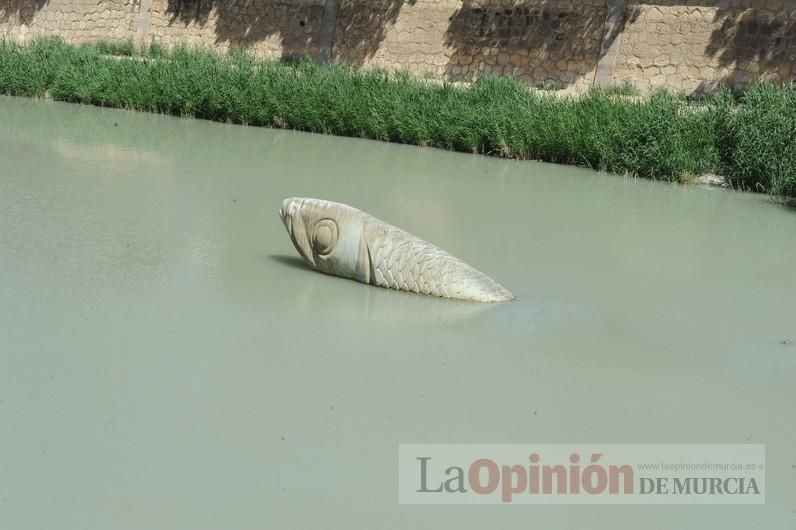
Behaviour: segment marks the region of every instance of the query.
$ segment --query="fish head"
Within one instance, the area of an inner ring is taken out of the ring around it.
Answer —
[[[346,205],[320,199],[300,198],[288,198],[283,201],[279,215],[296,249],[310,267],[321,272],[367,281],[369,274],[369,266],[363,228],[366,214]]]

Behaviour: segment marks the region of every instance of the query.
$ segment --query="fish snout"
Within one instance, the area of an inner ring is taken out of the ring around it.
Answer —
[[[302,214],[303,199],[293,198],[289,198],[284,200],[280,209],[279,214],[291,240],[299,253],[312,268],[316,267],[309,235]]]

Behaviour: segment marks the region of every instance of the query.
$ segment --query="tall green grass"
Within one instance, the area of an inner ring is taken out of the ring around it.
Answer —
[[[764,83],[753,86],[736,97],[727,92],[716,98],[715,103],[722,170],[737,187],[767,192],[777,195],[796,196],[796,84],[779,87]]]
[[[796,90],[762,85],[737,98],[722,93],[697,106],[663,91],[634,101],[613,90],[593,90],[581,98],[560,98],[532,91],[511,78],[486,77],[467,87],[417,81],[407,74],[348,67],[258,60],[241,49],[224,56],[209,50],[185,47],[136,49],[131,43],[71,46],[49,38],[23,46],[7,42],[0,43],[0,93],[52,97],[59,100],[148,111],[254,125],[289,128],[523,159],[537,159],[653,178],[682,181],[705,172],[724,172],[738,186],[778,193],[796,193]]]

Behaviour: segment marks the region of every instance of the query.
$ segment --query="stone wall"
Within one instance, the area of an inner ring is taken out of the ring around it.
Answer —
[[[23,41],[42,36],[57,35],[71,42],[83,42],[103,39],[110,40],[122,40],[132,37],[136,30],[139,17],[136,0],[111,0],[107,1],[85,0],[0,0],[0,35]]]
[[[663,86],[688,92],[712,88],[721,82],[740,88],[761,77],[778,82],[796,79],[796,0],[730,0],[707,2],[657,0],[653,3],[629,2],[613,78],[617,82],[631,82],[642,88]]]
[[[172,45],[180,42],[192,44],[209,44],[224,49],[234,46],[249,46],[260,56],[272,58],[304,56],[316,57],[319,53],[325,0],[216,1],[212,0],[151,0],[149,10],[150,19],[147,30],[138,37],[144,43],[154,39],[165,45]]]
[[[232,46],[248,46],[261,56],[273,58],[307,56],[318,59],[410,70],[415,75],[468,82],[485,73],[512,74],[530,84],[579,89],[595,84],[633,83],[642,88],[665,87],[689,92],[709,88],[722,82],[741,87],[760,77],[778,81],[796,80],[796,0],[657,0],[649,3],[630,0],[121,0],[0,0],[0,35],[22,41],[44,35],[59,35],[71,42],[134,39],[143,44],[155,40],[167,45],[182,42],[214,46],[224,50]]]
[[[486,73],[512,74],[531,84],[545,84],[561,87],[576,85],[588,86],[592,83],[599,53],[606,10],[604,0],[542,0],[521,2],[506,0],[480,2],[473,0],[431,0],[412,2],[373,1],[365,11],[358,0],[341,0],[335,35],[334,50],[336,58],[390,68],[406,68],[413,73],[458,81],[471,81]]]

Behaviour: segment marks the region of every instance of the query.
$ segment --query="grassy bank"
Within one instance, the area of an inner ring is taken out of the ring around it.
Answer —
[[[512,79],[485,77],[468,88],[424,83],[407,75],[303,62],[296,64],[258,60],[243,52],[223,56],[208,50],[151,47],[144,55],[130,45],[70,46],[56,40],[42,40],[26,46],[0,42],[0,93],[39,97],[47,94],[58,100],[133,109],[262,126],[281,127],[524,159],[537,159],[659,179],[684,181],[706,172],[726,174],[735,186],[780,194],[796,195],[796,88],[759,85],[737,97],[727,93],[716,94],[697,105],[671,94],[659,93],[635,102],[609,91],[594,90],[582,98],[559,98],[537,94]]]

